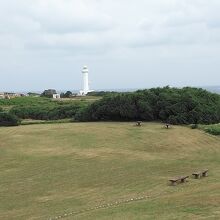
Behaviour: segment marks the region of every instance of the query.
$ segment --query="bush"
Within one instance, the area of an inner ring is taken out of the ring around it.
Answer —
[[[100,97],[104,96],[116,94],[119,94],[119,92],[109,91],[92,91],[94,92],[90,92],[86,95],[91,96],[98,96],[96,97],[102,96]]]
[[[110,94],[92,104],[87,108],[76,115],[76,119],[80,121],[96,121],[100,120],[121,121],[135,120],[154,121],[160,121],[172,124],[211,124],[220,122],[220,95],[211,93],[205,90],[201,89],[187,87],[182,89],[165,87],[163,88],[157,88],[146,90],[140,90],[135,92],[127,93]]]
[[[191,129],[197,129],[198,128],[198,124],[192,124],[191,127]]]
[[[66,93],[61,93],[60,96],[62,98],[69,98],[73,96],[71,95],[73,95],[71,91],[67,91]]]
[[[14,98],[9,100],[1,99],[0,100],[0,108],[2,107],[6,109],[12,114],[17,116],[19,118],[23,119],[46,120],[54,120],[75,118],[75,114],[80,110],[90,104],[92,102],[84,100],[83,102],[79,101],[74,101],[70,100],[62,101],[58,101],[50,99],[43,97],[17,97],[19,98]]]
[[[76,113],[83,108],[86,104],[79,103],[75,103],[73,104],[69,104],[57,106],[52,106],[48,105],[42,106],[21,106],[13,107],[10,111],[10,112],[20,118],[25,119],[44,120],[55,120],[62,119],[71,118],[75,117]]]
[[[213,135],[220,135],[220,124],[217,124],[213,125],[203,126],[202,129],[206,131],[204,132],[206,132]]]
[[[0,126],[18,126],[21,122],[15,115],[8,113],[1,112],[0,115]]]

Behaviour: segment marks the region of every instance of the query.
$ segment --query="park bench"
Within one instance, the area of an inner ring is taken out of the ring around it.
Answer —
[[[137,121],[136,124],[136,126],[141,126],[142,122],[143,121]]]
[[[165,126],[168,130],[171,126],[170,124],[166,124]]]
[[[187,182],[186,181],[186,179],[190,177],[188,176],[179,176],[181,177],[176,177],[169,180],[173,186],[174,185],[175,185],[180,182],[181,183]]]
[[[208,175],[208,169],[206,169],[201,171],[195,172],[192,174],[195,178],[195,179],[199,179],[202,175],[202,177],[207,177]]]

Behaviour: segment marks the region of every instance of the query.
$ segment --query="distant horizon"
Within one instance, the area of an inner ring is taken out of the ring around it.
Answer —
[[[105,91],[110,92],[108,91],[124,92],[128,91],[129,92],[140,90],[155,88],[160,88],[168,86],[172,88],[182,88],[186,87],[199,88],[205,89],[209,91],[214,92],[220,93],[220,85],[216,85],[200,86],[187,86],[189,85],[183,86],[177,86],[166,85],[162,86],[149,87],[137,88],[118,88],[110,89],[112,88],[104,89],[95,89],[93,90],[98,92],[102,91]],[[40,90],[25,90],[21,91],[17,90],[7,90],[1,91],[0,89],[0,92],[9,92],[20,93],[24,93],[26,94],[30,92],[35,93],[39,93],[39,94],[43,92],[44,90],[49,89],[54,89],[59,93],[63,92],[70,91],[74,93],[76,93],[80,91],[80,89],[59,89],[51,87]]]

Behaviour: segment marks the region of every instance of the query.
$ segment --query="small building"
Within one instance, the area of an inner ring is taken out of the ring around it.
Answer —
[[[18,97],[21,97],[25,95],[20,93],[6,92],[1,92],[0,95],[0,99],[10,99]]]
[[[53,99],[60,99],[60,94],[53,94]]]

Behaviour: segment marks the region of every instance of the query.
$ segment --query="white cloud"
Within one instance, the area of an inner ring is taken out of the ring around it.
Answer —
[[[65,1],[57,0],[53,1],[49,0],[50,1],[38,1],[37,6],[31,7],[31,10],[29,12],[31,17],[40,22],[44,31],[63,33],[76,32],[100,31],[108,29],[113,25],[112,22],[111,17],[96,11],[95,4],[94,5],[87,1],[73,1],[63,0]]]
[[[187,59],[190,53],[191,59],[199,60],[207,56],[209,61],[212,57],[218,57],[220,44],[220,0],[140,0],[136,1],[128,0],[119,0],[115,1],[103,0],[6,0],[0,0],[0,72],[2,66],[7,67],[7,72],[18,72],[11,64],[10,59],[16,60],[16,65],[27,66],[31,69],[31,66],[38,67],[38,72],[44,72],[45,65],[48,65],[48,71],[52,73],[58,71],[58,64],[57,60],[69,60],[60,69],[71,68],[73,61],[77,65],[81,66],[86,62],[90,62],[94,65],[95,60],[103,63],[99,65],[112,65],[123,60],[134,66],[139,65],[140,60],[147,65],[153,63],[157,63],[157,59],[164,58],[171,59],[173,62]],[[145,62],[145,57],[152,62],[150,63]],[[131,67],[127,69],[128,73],[135,67]],[[199,66],[203,65],[205,61],[200,61]],[[44,62],[51,59],[50,64]],[[216,63],[216,71],[219,69]],[[24,72],[32,72],[23,69]],[[110,70],[105,73],[111,74]],[[7,60],[4,59],[7,54]],[[118,69],[122,68],[118,65]]]
[[[23,42],[23,46],[32,45],[34,49],[42,44],[42,47],[64,47],[73,46],[78,48],[103,46],[105,44],[117,47],[121,45],[122,47],[138,45],[143,46],[150,46],[158,44],[206,43],[214,39],[220,38],[218,31],[212,30],[220,27],[218,8],[220,10],[220,4],[216,1],[193,1],[185,0],[181,1],[175,0],[162,1],[162,0],[151,1],[141,0],[137,3],[135,2],[122,0],[115,2],[95,0],[32,0],[31,2],[27,0],[13,1],[0,1],[0,7],[2,12],[0,16],[1,27],[0,34],[8,33],[12,35],[16,38],[23,38],[19,42]]]

